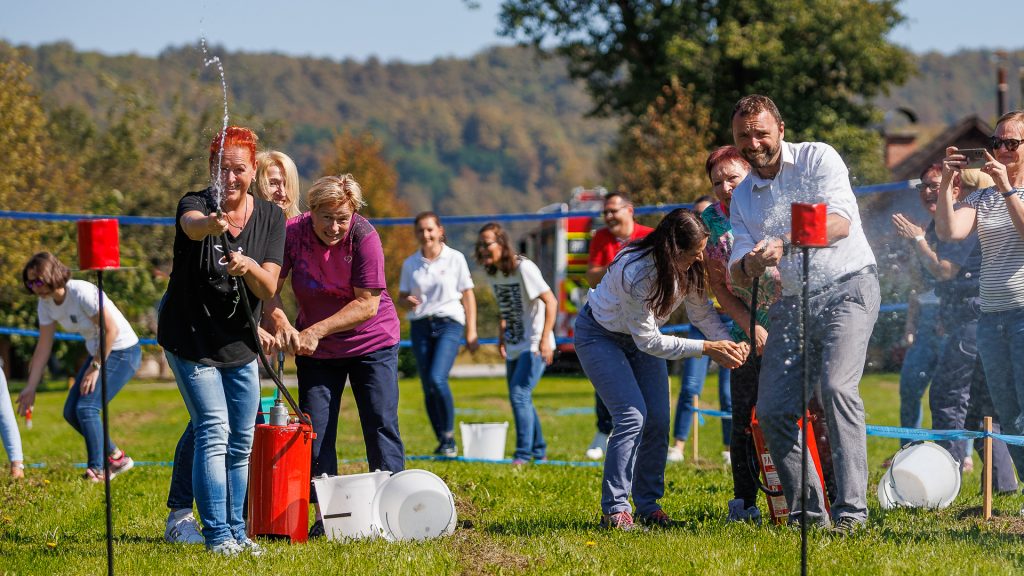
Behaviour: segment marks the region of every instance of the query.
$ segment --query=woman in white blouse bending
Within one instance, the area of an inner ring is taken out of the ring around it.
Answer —
[[[464,331],[468,350],[475,351],[478,346],[474,286],[465,256],[460,252],[447,246],[444,230],[439,218],[434,212],[423,212],[416,216],[414,226],[420,249],[404,261],[401,271],[398,303],[409,311],[412,345],[423,390],[426,408],[438,445],[433,454],[448,457],[458,456],[454,436],[454,404],[447,378],[460,348],[460,342]]]
[[[666,528],[673,523],[657,501],[663,496],[670,409],[666,360],[706,354],[725,368],[739,367],[747,353],[747,345],[733,342],[712,309],[699,305],[707,302],[703,254],[709,233],[701,219],[687,209],[677,209],[668,214],[650,235],[631,244],[616,256],[599,286],[589,292],[589,302],[577,318],[575,329],[575,349],[585,372],[612,415],[613,431],[609,439],[602,483],[602,527],[630,530],[634,523],[629,498],[632,494],[639,524]],[[662,334],[659,329],[678,306],[691,296],[695,306],[690,310],[690,321],[715,340],[692,340]]]

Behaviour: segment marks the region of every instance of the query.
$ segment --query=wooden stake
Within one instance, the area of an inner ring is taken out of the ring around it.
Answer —
[[[692,430],[693,462],[697,463],[699,451],[698,449],[699,443],[698,444],[699,414],[697,411],[698,408],[699,396],[695,394],[692,397],[693,415]]]
[[[991,519],[992,515],[992,444],[993,440],[991,436],[986,436],[984,440],[983,456],[984,454],[983,481],[983,519],[987,521]],[[986,416],[984,419],[984,431],[988,434],[992,434],[992,417]]]

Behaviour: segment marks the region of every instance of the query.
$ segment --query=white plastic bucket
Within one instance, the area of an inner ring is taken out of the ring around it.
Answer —
[[[949,506],[958,495],[961,484],[961,477],[959,464],[944,448],[932,442],[921,442],[905,446],[895,455],[890,469],[887,475],[891,476],[891,493],[896,504],[902,506],[940,509]]]
[[[902,505],[899,501],[894,489],[891,466],[883,476],[878,485],[877,492],[877,496],[880,504],[883,509],[888,510]]]
[[[379,527],[375,525],[372,503],[379,487],[391,477],[391,472],[378,472],[314,478],[313,483],[319,503],[326,537],[331,540],[359,539],[379,535]]]
[[[457,519],[455,504],[451,491],[440,477],[426,470],[410,469],[394,474],[378,488],[371,507],[375,516],[374,525],[380,528],[380,534],[388,540],[418,540],[438,537],[450,534],[454,531]]]
[[[509,424],[507,421],[499,423],[468,423],[460,422],[460,427],[462,438],[463,456],[467,458],[489,460],[504,460],[506,437]]]

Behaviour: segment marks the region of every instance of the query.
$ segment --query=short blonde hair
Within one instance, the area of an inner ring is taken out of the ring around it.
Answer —
[[[966,192],[972,192],[979,189],[986,189],[995,186],[994,182],[989,175],[977,169],[964,169],[960,171],[961,179],[961,187]]]
[[[256,170],[256,193],[262,198],[269,201],[273,201],[269,191],[270,186],[267,172],[270,167],[276,166],[283,172],[285,193],[288,200],[284,210],[286,218],[294,217],[300,213],[298,203],[299,193],[301,188],[297,169],[291,158],[284,153],[274,150],[261,152],[257,155]]]
[[[316,181],[307,192],[306,200],[311,212],[324,205],[341,205],[348,204],[354,213],[366,205],[362,195],[361,187],[351,174],[347,174],[339,176],[325,176]]]

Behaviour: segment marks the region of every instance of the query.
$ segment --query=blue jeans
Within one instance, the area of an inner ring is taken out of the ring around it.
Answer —
[[[992,313],[982,313],[979,321],[977,341],[992,402],[1005,434],[1024,435],[1024,366],[1024,307],[1012,310]],[[1024,447],[1007,445],[1018,475],[1024,474]]]
[[[464,325],[448,318],[440,317],[432,317],[412,321],[410,335],[423,390],[427,413],[435,435],[440,443],[453,437],[454,425],[454,403],[448,381],[448,377],[459,350]]]
[[[913,344],[905,355],[901,369],[899,383],[900,405],[900,427],[920,428],[922,424],[922,397],[932,379],[938,364],[939,353],[946,339],[938,335],[937,330],[941,307],[937,304],[920,305],[918,319]],[[910,439],[900,439],[901,447],[911,441]]]
[[[2,364],[0,364],[0,436],[10,462],[23,461],[22,444],[8,387]]]
[[[310,416],[316,436],[312,443],[311,473],[314,478],[323,474],[334,475],[338,474],[337,443],[337,430],[341,399],[346,380],[350,381],[358,412],[368,462],[369,470],[397,472],[404,470],[404,448],[398,427],[398,344],[360,356],[334,359],[318,359],[300,356],[296,358],[300,410]],[[309,500],[316,503],[316,495],[313,489]]]
[[[710,360],[706,355],[684,359],[680,391],[677,402],[673,430],[673,438],[680,441],[686,441],[689,435],[694,411],[693,396],[701,394],[706,380]],[[731,383],[731,370],[719,367],[719,380],[718,388],[720,411],[732,413]],[[727,446],[731,445],[732,425],[732,420],[723,418],[721,422],[723,439],[723,444]],[[696,327],[692,327],[689,338],[704,340],[706,336]]]
[[[260,393],[258,372],[256,360],[239,367],[212,367],[181,358],[165,350],[165,354],[190,415],[195,436],[195,450],[192,474],[192,482],[197,507],[203,523],[203,533],[207,547],[213,547],[229,539],[242,540],[246,538],[244,515],[244,499],[247,487],[249,458],[251,451]]]
[[[168,508],[173,511],[184,509],[192,509],[194,501],[194,495],[192,483],[192,477],[195,448],[195,438],[191,420],[186,426],[176,445],[174,456],[171,479],[167,503]]]
[[[112,439],[108,437],[108,443],[104,452],[103,445],[101,380],[97,378],[95,391],[87,395],[81,395],[80,384],[94,357],[90,356],[78,373],[74,383],[69,390],[63,413],[65,419],[85,440],[89,467],[95,469],[103,469],[103,457],[118,450]],[[135,374],[141,364],[141,347],[137,344],[125,349],[112,351],[106,359],[107,387],[106,397],[108,404],[114,397]]]
[[[545,370],[546,366],[540,354],[527,351],[520,354],[518,358],[506,362],[509,397],[514,419],[516,436],[515,459],[526,460],[535,459],[540,460],[546,458],[546,442],[543,436],[540,420],[532,401],[532,394]]]
[[[637,514],[648,515],[660,509],[658,501],[664,494],[664,475],[666,463],[669,425],[668,372],[666,360],[639,351],[629,334],[621,334],[606,330],[592,316],[588,306],[577,317],[575,328],[575,348],[584,371],[613,416],[613,431],[608,441],[602,484],[601,508],[606,515],[630,510],[629,498],[632,494]]]

